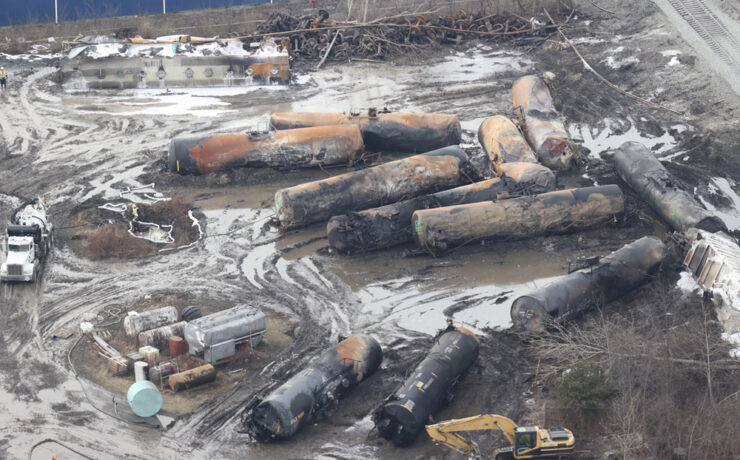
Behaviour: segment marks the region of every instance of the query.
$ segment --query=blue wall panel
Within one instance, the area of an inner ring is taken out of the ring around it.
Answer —
[[[156,13],[162,13],[162,0],[58,0],[59,21]],[[54,21],[54,0],[0,0],[0,26],[14,25]],[[166,0],[166,12],[171,12],[191,9],[212,8],[262,3],[269,3],[269,0]]]

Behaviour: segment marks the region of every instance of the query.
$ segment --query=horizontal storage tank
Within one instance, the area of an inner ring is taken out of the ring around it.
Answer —
[[[430,421],[432,416],[445,404],[454,386],[477,358],[479,347],[479,340],[472,332],[464,328],[451,326],[439,336],[427,356],[416,368],[411,375],[397,391],[386,399],[382,405],[373,412],[372,418],[381,436],[398,446],[409,446]]]
[[[175,307],[169,306],[144,312],[140,312],[134,315],[129,315],[125,317],[123,323],[126,334],[130,337],[136,337],[139,333],[164,326],[170,325],[176,323],[178,318],[178,312]]]
[[[138,342],[139,346],[153,346],[162,349],[166,343],[167,345],[171,336],[183,336],[184,327],[188,322],[182,321],[171,325],[163,326],[142,332],[138,334]]]
[[[235,352],[237,344],[247,342],[250,346],[255,347],[259,344],[266,330],[266,318],[261,309],[245,305],[241,305],[199,318],[186,324],[184,328],[184,338],[188,342],[189,352],[194,355],[203,354],[207,361],[213,362],[232,356]]]
[[[251,434],[258,440],[262,442],[285,439],[294,435],[299,429],[315,420],[328,408],[338,403],[343,396],[378,368],[382,360],[382,351],[380,345],[373,338],[358,333],[333,346],[312,362],[303,370],[292,377],[263,399],[257,399],[247,418],[247,426]]]
[[[621,296],[635,288],[645,280],[648,274],[658,267],[668,255],[667,247],[657,237],[647,236],[633,242],[603,258],[597,265],[579,270],[564,276],[553,282],[529,294],[515,299],[511,307],[511,317],[514,325],[532,332],[542,331],[549,321],[560,320],[593,307],[600,306]]]

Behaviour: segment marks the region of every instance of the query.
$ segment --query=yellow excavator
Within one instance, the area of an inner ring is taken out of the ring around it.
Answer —
[[[463,418],[450,420],[426,426],[426,431],[435,443],[442,444],[460,453],[472,456],[481,456],[477,445],[457,433],[467,431],[500,430],[511,444],[510,448],[499,450],[495,457],[498,460],[559,458],[572,454],[575,448],[575,438],[570,430],[563,428],[540,429],[538,426],[520,427],[512,420],[504,416],[491,414],[486,414]]]

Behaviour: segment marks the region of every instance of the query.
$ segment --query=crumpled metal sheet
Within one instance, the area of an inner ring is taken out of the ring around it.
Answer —
[[[534,150],[540,162],[548,167],[556,169],[570,169],[575,158],[568,146],[569,138],[562,119],[555,109],[550,93],[546,85],[539,77],[532,75],[519,78],[512,87],[511,94],[513,104],[518,113],[522,126],[524,126],[527,139]]]
[[[511,316],[514,326],[533,332],[543,331],[549,321],[565,319],[573,315],[613,300],[627,293],[643,282],[648,274],[659,266],[668,257],[668,250],[659,238],[647,236],[629,244],[605,257],[595,266],[573,272],[529,294],[515,299],[511,307]]]
[[[621,178],[666,222],[675,230],[683,232],[692,227],[713,232],[727,230],[723,222],[700,205],[691,194],[680,188],[676,181],[665,168],[643,144],[636,142],[625,142],[615,152],[613,158],[616,170]]]
[[[419,247],[436,253],[448,251],[465,244],[486,239],[521,239],[545,234],[570,232],[607,223],[624,212],[624,201],[621,189],[615,185],[599,186],[555,191],[538,195],[499,201],[491,201],[415,211],[412,218],[413,237]]]

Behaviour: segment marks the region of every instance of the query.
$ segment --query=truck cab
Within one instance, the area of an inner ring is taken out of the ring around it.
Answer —
[[[27,236],[9,236],[7,242],[7,258],[0,268],[0,278],[4,281],[34,281],[38,273],[36,247],[33,237]]]

